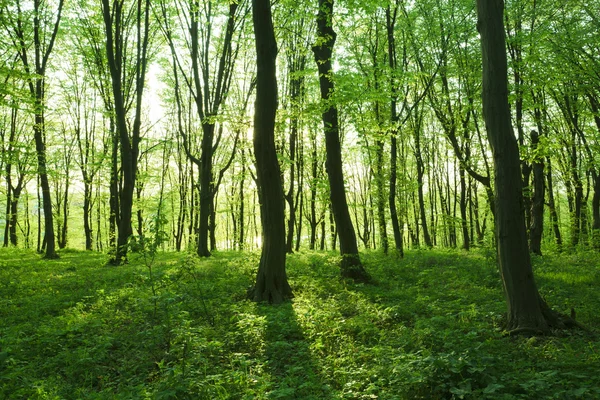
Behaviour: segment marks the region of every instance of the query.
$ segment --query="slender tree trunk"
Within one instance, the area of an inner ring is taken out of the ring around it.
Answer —
[[[42,196],[42,202],[44,214],[44,228],[45,258],[49,259],[53,259],[58,257],[55,246],[55,240],[54,223],[50,189],[47,170],[45,137],[45,120],[43,110],[43,102],[42,104],[43,94],[41,78],[36,85],[36,91],[39,102],[36,100],[36,113],[35,118],[34,133],[37,156],[38,164],[38,173],[40,180],[40,184]]]
[[[460,183],[460,203],[461,223],[463,239],[463,244],[462,248],[468,251],[470,248],[470,237],[468,224],[467,207],[468,200],[467,185],[464,168],[459,167]]]
[[[109,240],[109,245],[112,249],[116,247],[117,228],[120,220],[119,205],[119,168],[118,164],[119,158],[119,140],[113,116],[110,116],[109,127],[111,142],[111,167],[110,171],[109,202],[109,208],[110,212],[109,219],[109,230],[108,234]]]
[[[388,58],[389,66],[392,72],[392,77],[390,80],[391,95],[390,106],[390,123],[391,127],[390,138],[390,166],[389,187],[388,200],[396,253],[402,258],[404,255],[402,229],[399,220],[396,202],[397,188],[397,158],[398,154],[397,145],[398,126],[399,118],[397,110],[397,88],[393,74],[396,70],[397,66],[396,48],[394,30],[397,12],[397,7],[392,11],[389,5],[386,9],[386,25],[388,40]]]
[[[530,251],[535,254],[542,255],[541,249],[541,245],[543,233],[544,212],[545,188],[544,167],[543,158],[538,156],[533,162],[532,166],[533,178],[533,192],[531,204],[531,224],[529,234]],[[531,131],[531,147],[533,152],[535,153],[539,144],[539,134],[535,131]]]
[[[369,277],[362,265],[359,256],[355,230],[350,217],[345,190],[342,166],[337,107],[330,102],[334,91],[334,85],[330,77],[332,73],[332,56],[333,48],[336,38],[336,34],[332,26],[333,0],[319,0],[319,9],[317,17],[317,44],[312,47],[319,73],[321,96],[324,103],[323,120],[325,135],[326,153],[326,169],[329,177],[331,205],[340,241],[340,252],[342,257],[341,272],[342,276],[354,279],[356,281],[368,281]]]
[[[252,10],[257,57],[256,96],[254,123],[254,150],[256,159],[257,181],[258,185],[263,239],[261,257],[255,285],[248,294],[255,301],[267,301],[271,303],[280,303],[292,296],[292,291],[287,280],[286,270],[285,221],[283,190],[274,137],[277,100],[276,62],[277,48],[272,21],[270,0],[252,0]]]
[[[135,115],[131,129],[127,121],[127,108],[123,84],[126,52],[123,25],[125,18],[123,14],[123,3],[114,2],[111,8],[108,0],[102,0],[102,12],[104,21],[106,37],[105,45],[112,86],[112,93],[114,100],[114,112],[116,132],[119,138],[121,162],[121,171],[123,178],[119,199],[119,209],[118,232],[116,251],[112,263],[120,264],[126,261],[128,240],[133,235],[132,224],[132,212],[138,161],[141,123],[142,101],[144,91],[147,66],[147,61],[149,34],[149,23],[150,5],[149,0],[138,0],[134,11],[137,46],[135,52],[135,77],[134,82],[135,104]]]
[[[559,220],[555,202],[553,182],[552,166],[551,161],[549,156],[546,161],[547,168],[546,173],[546,177],[548,193],[548,204],[553,231],[555,238],[555,242],[559,248],[559,250],[562,245],[562,238],[559,225]]]
[[[430,248],[432,247],[432,243],[428,227],[425,209],[424,196],[424,192],[423,188],[424,184],[424,178],[423,180],[425,169],[422,156],[420,139],[421,135],[420,130],[420,123],[416,123],[415,126],[414,139],[417,176],[418,211],[418,213],[423,233],[423,237],[426,246]],[[420,118],[420,116],[416,116],[416,118]]]
[[[67,174],[65,182],[64,195],[62,206],[62,223],[61,227],[60,240],[58,241],[58,245],[61,250],[67,247],[68,241],[68,226],[69,204],[69,194],[70,180],[67,169]]]
[[[12,217],[11,213],[12,191],[12,179],[11,177],[12,163],[9,157],[6,163],[5,169],[6,173],[5,180],[6,178],[6,223],[4,231],[3,247],[8,247],[9,243],[9,239],[11,227]],[[13,150],[9,148],[7,152],[9,154]],[[9,145],[10,147],[10,140]]]

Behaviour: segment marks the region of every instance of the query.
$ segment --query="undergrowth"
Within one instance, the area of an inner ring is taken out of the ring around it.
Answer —
[[[186,254],[157,254],[150,269],[142,257],[133,255],[126,266],[107,267],[105,255],[75,251],[62,252],[60,260],[46,261],[33,253],[4,249],[0,255],[0,399],[578,399],[600,398],[600,347],[594,334],[581,331],[563,331],[547,337],[505,337],[502,331],[505,306],[495,262],[487,251],[409,251],[403,260],[373,252],[362,254],[365,266],[374,279],[371,284],[354,284],[339,278],[338,257],[332,253],[302,252],[288,257],[288,274],[295,296],[293,301],[279,306],[252,303],[245,298],[246,290],[252,283],[260,255],[253,253],[218,253],[205,261]],[[577,320],[597,332],[598,328],[600,269],[596,253],[581,253],[576,256],[558,253],[533,259],[540,292],[557,311],[576,310]]]

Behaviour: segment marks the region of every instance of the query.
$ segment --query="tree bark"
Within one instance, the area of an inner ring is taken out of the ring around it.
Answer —
[[[257,78],[254,123],[254,150],[256,159],[257,181],[258,185],[263,239],[260,263],[255,284],[248,294],[255,301],[266,301],[272,303],[280,303],[292,296],[292,291],[287,280],[286,270],[285,221],[283,188],[274,137],[277,102],[276,60],[277,48],[272,21],[270,0],[252,0],[252,10],[257,58]]]
[[[404,256],[402,229],[399,219],[396,202],[397,172],[397,159],[398,155],[397,144],[398,126],[399,118],[397,109],[398,89],[393,76],[397,68],[396,45],[394,31],[397,12],[397,6],[392,13],[390,5],[386,9],[386,27],[388,39],[388,60],[392,75],[390,79],[390,123],[391,127],[390,138],[390,166],[389,187],[388,200],[396,253],[400,258]]]
[[[536,156],[532,164],[533,180],[533,193],[531,199],[531,223],[529,231],[529,235],[530,251],[535,254],[542,255],[541,246],[543,232],[545,188],[544,167],[543,157]],[[539,144],[539,134],[535,131],[531,131],[531,149],[535,153]]]
[[[508,332],[523,332],[536,333],[548,331],[550,323],[555,322],[551,311],[539,294],[534,279],[529,252],[523,208],[522,183],[521,177],[519,151],[512,127],[508,99],[506,46],[503,22],[503,10],[504,4],[502,0],[477,0],[478,22],[478,29],[481,35],[481,41],[483,64],[483,108],[488,138],[493,154],[495,170],[495,196],[496,222],[495,230],[497,242],[498,259],[508,307],[506,328]]]
[[[58,257],[55,246],[55,235],[51,195],[47,167],[45,135],[46,131],[45,120],[45,79],[47,64],[55,42],[60,23],[64,0],[60,0],[56,8],[57,14],[53,25],[47,33],[40,17],[43,13],[41,1],[34,2],[32,36],[34,41],[30,44],[26,43],[30,36],[24,31],[23,22],[23,15],[20,1],[17,2],[17,16],[13,30],[15,41],[18,46],[17,51],[27,75],[30,94],[33,100],[34,112],[34,123],[33,130],[38,164],[37,169],[42,198],[44,221],[44,239],[45,258],[53,259]],[[29,58],[30,47],[34,50],[33,65]]]
[[[329,179],[331,207],[340,242],[340,252],[342,257],[341,268],[341,275],[357,281],[368,281],[369,277],[363,267],[359,256],[355,230],[351,220],[347,202],[342,165],[340,140],[339,136],[338,111],[331,98],[334,92],[334,84],[331,79],[332,71],[332,53],[336,38],[336,34],[332,26],[333,0],[319,0],[319,9],[317,17],[317,43],[312,48],[318,69],[321,94],[324,110],[322,114],[325,135],[326,153],[326,168]]]
[[[116,133],[119,139],[121,161],[122,185],[119,197],[119,214],[117,244],[114,258],[111,262],[117,265],[126,261],[128,241],[133,234],[132,225],[132,212],[138,161],[141,123],[142,103],[147,68],[149,33],[149,21],[150,5],[149,0],[138,0],[136,4],[135,19],[135,27],[137,43],[134,55],[134,71],[135,115],[131,128],[127,121],[127,108],[123,80],[126,73],[126,56],[127,52],[124,27],[125,19],[123,15],[123,3],[115,1],[111,7],[108,0],[102,0],[102,10],[105,27],[106,39],[106,51],[112,86],[112,92],[114,100],[114,110]]]

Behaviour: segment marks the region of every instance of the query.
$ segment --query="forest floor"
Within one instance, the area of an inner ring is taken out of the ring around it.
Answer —
[[[106,266],[107,255],[65,250],[58,261],[44,261],[35,253],[2,249],[0,256],[0,399],[429,399],[600,399],[600,341],[594,332],[600,332],[600,258],[597,253],[551,254],[533,259],[539,290],[553,308],[568,315],[573,307],[578,321],[592,330],[556,331],[545,337],[504,336],[502,329],[505,305],[492,250],[471,251],[411,250],[403,260],[373,251],[361,254],[367,269],[375,280],[372,284],[355,284],[339,279],[338,258],[334,253],[301,252],[288,257],[288,276],[296,298],[280,306],[252,303],[244,297],[258,266],[258,253],[221,252],[206,261],[176,253],[160,254],[154,262],[132,255],[130,264],[120,267]]]

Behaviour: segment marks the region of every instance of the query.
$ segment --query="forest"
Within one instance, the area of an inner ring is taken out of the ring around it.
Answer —
[[[0,398],[13,399],[586,399],[600,398],[600,349],[597,338],[600,272],[600,4],[590,0],[309,0],[0,0],[0,321]]]

